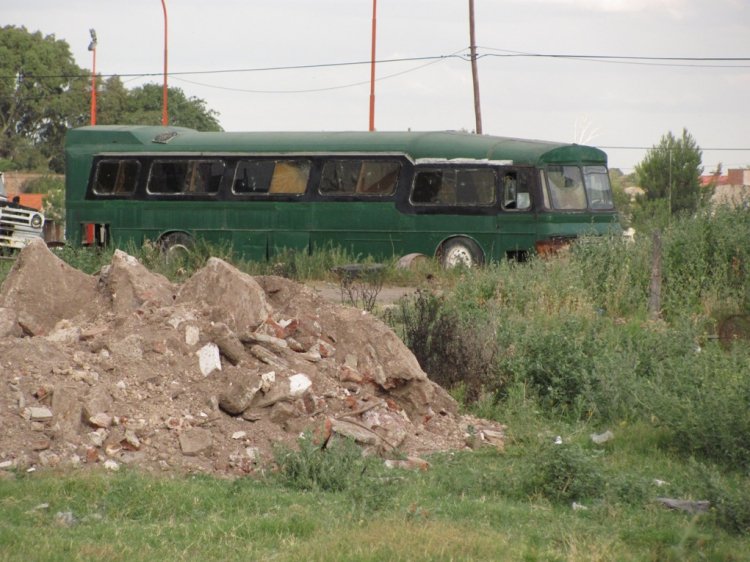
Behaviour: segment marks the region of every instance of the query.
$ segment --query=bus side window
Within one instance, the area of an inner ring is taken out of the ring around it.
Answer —
[[[494,204],[495,200],[495,187],[496,177],[494,172],[490,169],[476,169],[474,170],[456,170],[456,204],[466,206],[485,206]]]
[[[269,191],[276,163],[271,160],[242,160],[237,163],[233,185],[233,192],[237,194],[260,193],[266,193]]]
[[[432,170],[417,172],[414,182],[411,197],[412,203],[419,204],[435,204],[439,203],[439,194],[441,190],[443,176],[443,172],[439,170]]]
[[[102,160],[97,165],[94,183],[94,192],[100,195],[127,194],[133,193],[136,187],[140,165],[139,161],[133,160]]]
[[[152,162],[148,182],[148,192],[155,194],[173,194],[182,193],[187,184],[188,172],[188,161],[157,161]]]
[[[310,162],[305,160],[276,161],[272,179],[270,184],[269,193],[274,194],[294,194],[299,195],[305,192],[310,174],[311,166]]]
[[[362,160],[329,160],[324,163],[320,181],[319,192],[325,195],[340,195],[351,194],[355,192],[359,177],[362,165]]]
[[[186,186],[186,191],[191,193],[208,194],[214,194],[218,192],[223,175],[224,165],[222,161],[216,160],[206,160],[204,161],[192,161],[190,182]]]
[[[391,162],[365,161],[362,164],[356,186],[356,193],[366,195],[392,195],[395,191],[401,166],[399,162]]]

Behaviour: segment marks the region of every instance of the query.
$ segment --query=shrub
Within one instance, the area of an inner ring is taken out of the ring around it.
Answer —
[[[605,480],[602,471],[594,459],[587,454],[585,450],[575,444],[544,445],[535,457],[536,461],[525,487],[528,493],[534,495],[540,495],[556,503],[561,503],[601,497],[604,491]]]
[[[423,370],[438,384],[449,389],[463,385],[466,402],[475,402],[487,387],[494,388],[498,387],[494,367],[497,350],[494,331],[491,322],[475,320],[475,314],[468,314],[465,321],[445,300],[430,293],[419,291],[414,299],[403,300],[401,304],[401,319],[405,343],[414,354]]]
[[[680,357],[675,356],[663,362],[641,399],[648,407],[652,415],[671,430],[670,446],[686,455],[696,455],[727,467],[746,469],[750,468],[750,376],[748,369],[750,355],[746,350],[737,348],[731,353],[724,352],[717,343]]]
[[[395,492],[400,481],[385,476],[382,461],[377,458],[364,456],[359,446],[351,439],[332,439],[326,448],[322,448],[314,442],[310,434],[306,433],[298,441],[298,448],[294,450],[284,446],[277,446],[274,450],[274,458],[278,468],[276,477],[283,485],[298,490],[321,492],[345,492],[357,511],[374,511],[383,507]]]

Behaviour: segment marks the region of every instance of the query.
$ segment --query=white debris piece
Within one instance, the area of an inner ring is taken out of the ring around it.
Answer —
[[[191,325],[187,325],[185,332],[185,340],[188,346],[195,346],[199,341],[200,336],[200,332],[198,327]]]
[[[290,394],[292,397],[298,397],[302,395],[311,387],[312,383],[310,379],[304,374],[298,373],[289,378],[289,382]]]
[[[199,365],[201,372],[204,376],[207,376],[215,370],[221,370],[221,362],[219,349],[217,345],[209,342],[196,352],[199,358]]]
[[[271,371],[261,375],[261,382],[262,380],[261,387],[262,391],[267,393],[275,381],[275,371]]]
[[[608,430],[600,434],[591,434],[591,440],[596,444],[602,444],[613,439],[615,434],[609,430]]]

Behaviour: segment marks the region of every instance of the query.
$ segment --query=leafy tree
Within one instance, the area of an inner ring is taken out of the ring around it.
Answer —
[[[161,125],[163,95],[163,87],[157,84],[148,84],[129,90],[125,89],[119,77],[115,76],[105,81],[103,89],[98,98],[99,111],[97,117],[97,124],[142,124]],[[168,117],[170,125],[187,127],[203,131],[221,131],[215,111],[206,108],[206,101],[193,97],[188,98],[180,88],[168,87]]]
[[[64,169],[63,144],[67,129],[88,124],[90,120],[90,72],[76,65],[66,41],[56,39],[54,35],[43,36],[40,32],[31,33],[23,27],[8,26],[0,28],[0,170],[24,169],[62,173]],[[162,86],[150,83],[131,90],[126,89],[118,76],[97,81],[97,124],[161,124]],[[204,100],[187,96],[180,88],[169,88],[169,125],[184,126],[206,131],[221,131],[216,112],[207,108]]]
[[[683,128],[681,139],[677,138],[670,132],[662,137],[658,146],[653,147],[647,154],[643,161],[636,165],[635,170],[639,182],[646,192],[646,197],[650,200],[665,200],[671,212],[694,211],[711,197],[710,190],[702,190],[700,180],[702,169],[702,153],[694,138]]]
[[[24,27],[7,26],[0,28],[0,158],[9,162],[11,167],[17,169],[50,169],[62,171],[62,142],[66,129],[86,123],[86,101],[81,93],[85,88],[86,81],[83,72],[75,63],[68,44],[52,35],[44,36],[39,32],[31,33]]]

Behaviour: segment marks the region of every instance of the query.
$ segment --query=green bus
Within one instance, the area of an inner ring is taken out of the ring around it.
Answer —
[[[129,241],[139,245],[149,238],[167,251],[187,247],[198,237],[212,243],[228,243],[246,259],[266,260],[283,249],[308,252],[334,245],[375,259],[412,254],[435,256],[447,267],[458,265],[475,266],[491,260],[527,258],[531,253],[553,252],[581,235],[620,231],[608,176],[606,154],[594,147],[453,132],[203,132],[177,127],[126,126],[90,126],[69,130],[66,137],[66,235],[69,243],[121,246]]]

